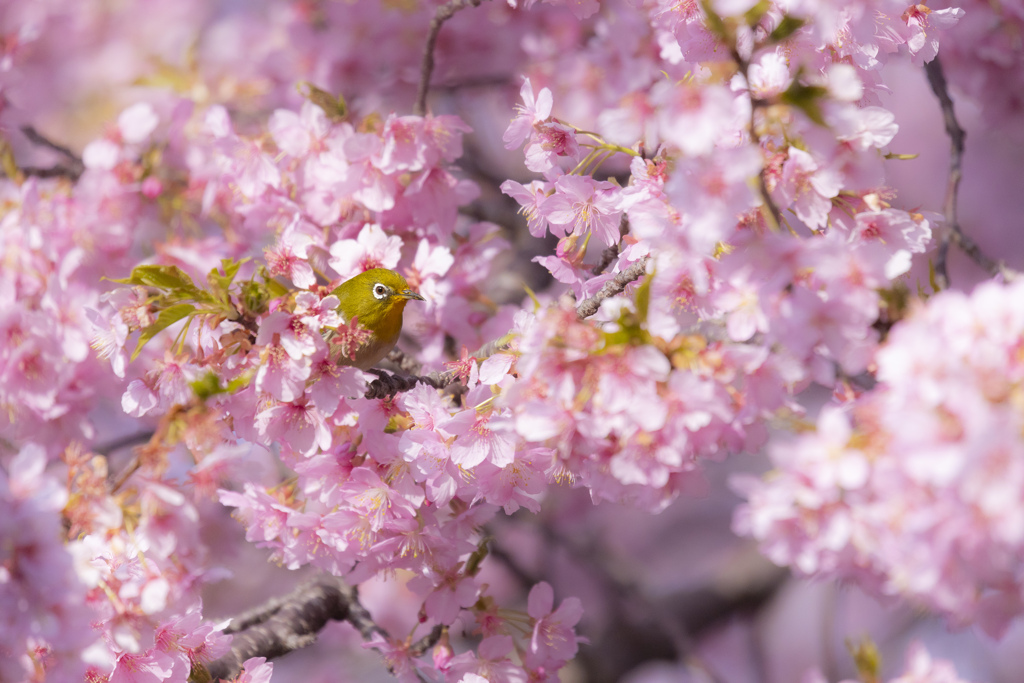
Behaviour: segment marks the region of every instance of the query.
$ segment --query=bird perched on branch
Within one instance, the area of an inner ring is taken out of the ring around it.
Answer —
[[[356,347],[353,353],[343,354],[338,360],[339,364],[352,365],[363,370],[369,369],[387,355],[397,342],[401,332],[405,305],[410,300],[424,301],[423,297],[410,289],[407,281],[402,275],[387,269],[375,268],[356,275],[335,288],[332,292],[339,300],[338,311],[350,325],[354,321],[369,334]]]

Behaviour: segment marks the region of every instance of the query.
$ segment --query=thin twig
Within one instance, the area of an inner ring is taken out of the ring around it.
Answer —
[[[154,430],[149,430],[143,432],[127,435],[96,446],[91,449],[94,453],[101,455],[108,456],[117,451],[127,447],[142,444],[148,442],[154,434]]]
[[[114,494],[122,487],[129,477],[137,471],[141,465],[141,458],[137,452],[132,455],[128,463],[121,470],[110,483],[109,488],[109,493]]]
[[[431,86],[436,90],[451,92],[456,92],[461,90],[483,88],[496,88],[508,86],[514,81],[514,74],[499,74],[497,75],[488,75],[465,78],[457,81],[452,81]]]
[[[445,4],[438,7],[430,23],[429,31],[421,65],[420,79],[417,96],[413,110],[414,115],[421,116],[426,115],[426,101],[434,65],[434,52],[438,35],[442,25],[458,11],[469,6],[475,7],[480,5],[483,0],[450,0]]]
[[[759,110],[765,108],[769,103],[765,100],[755,97],[749,92],[750,82],[749,74],[750,62],[742,57],[734,46],[731,55],[736,62],[747,84],[751,105],[749,125],[749,135],[752,142],[758,146],[759,151],[763,152],[756,126],[756,117]],[[778,230],[783,224],[781,211],[769,194],[766,179],[766,169],[764,165],[758,175],[758,188],[763,202],[769,213],[769,217],[773,223],[772,228]]]
[[[1013,279],[1018,273],[985,255],[976,242],[963,232],[958,219],[958,197],[961,178],[966,134],[957,119],[940,60],[936,57],[925,65],[925,71],[932,90],[939,101],[946,131],[951,143],[950,168],[943,210],[945,220],[948,230],[940,239],[935,264],[935,280],[940,290],[950,286],[947,259],[950,241],[954,243],[972,260],[991,276],[1002,275],[1005,280]]]
[[[944,215],[949,231],[940,238],[935,266],[935,275],[936,283],[941,290],[949,287],[947,259],[950,240],[953,233],[959,231],[957,210],[959,185],[962,177],[962,162],[966,133],[958,123],[952,100],[949,94],[946,81],[940,60],[936,58],[925,64],[925,71],[930,85],[940,104],[946,131],[951,143],[950,168],[943,210]]]
[[[501,562],[523,587],[529,588],[541,581],[535,576],[523,566],[517,557],[502,546],[498,544],[496,540],[492,539],[489,544],[489,556]]]
[[[641,609],[647,619],[655,623],[660,635],[668,640],[677,659],[684,660],[691,666],[700,669],[712,683],[723,683],[718,674],[697,653],[693,636],[687,624],[671,611],[665,601],[656,601],[648,597],[645,591],[635,582],[616,577],[608,569],[610,561],[595,543],[564,535],[549,525],[541,525],[541,529],[548,544],[564,548],[581,567],[586,568],[601,585],[602,593],[613,598],[612,608],[617,614],[617,620],[628,624],[630,620],[626,615],[628,609]]]
[[[597,294],[580,302],[576,309],[578,318],[582,320],[595,314],[604,300],[620,293],[631,283],[642,277],[646,272],[648,258],[644,257],[625,270],[617,274],[602,287]]]

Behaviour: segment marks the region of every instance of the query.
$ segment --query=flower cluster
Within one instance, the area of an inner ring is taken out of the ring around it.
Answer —
[[[953,665],[948,661],[934,659],[921,643],[914,643],[908,651],[906,659],[906,669],[901,675],[890,680],[889,683],[969,683],[959,677]],[[811,671],[804,676],[801,683],[826,683],[827,679],[818,671]],[[846,680],[839,683],[856,683],[852,680]],[[881,680],[875,671],[875,680]]]
[[[25,680],[32,672],[47,670],[56,678],[68,680],[80,679],[85,672],[80,652],[97,637],[88,629],[92,614],[86,607],[86,589],[78,580],[69,555],[63,546],[60,512],[67,500],[67,492],[58,479],[45,471],[47,462],[45,450],[39,445],[29,443],[0,472],[0,533],[5,542],[0,547],[0,599],[3,617],[0,626],[0,674],[6,680]]]
[[[988,283],[969,296],[956,292],[942,292],[895,327],[877,357],[879,385],[846,407],[824,406],[813,431],[774,442],[768,450],[776,469],[766,480],[744,480],[738,484],[749,501],[736,515],[735,530],[758,539],[768,557],[808,575],[843,577],[882,594],[906,596],[946,614],[957,623],[977,623],[993,634],[1002,634],[1011,619],[1022,613],[1019,556],[1024,546],[1021,510],[1024,470],[1021,406],[1024,369],[1020,352],[1024,321],[1019,305],[1024,286]]]
[[[965,15],[951,31],[948,52],[944,51],[943,61],[951,82],[973,101],[985,103],[980,114],[989,122],[1007,127],[1019,136],[1019,130],[1014,124],[1021,107],[1020,70],[1014,67],[1020,60],[1020,47],[1018,37],[1024,25],[1024,17],[1019,10],[1008,5],[982,2],[956,3],[964,9]]]
[[[1021,286],[986,285],[970,295],[939,293],[901,322],[889,299],[931,240],[938,216],[900,203],[885,168],[899,123],[881,102],[891,61],[927,62],[960,30],[951,77],[1005,118],[1017,95],[996,87],[1018,55],[1012,7],[965,13],[897,2],[549,2],[499,3],[458,14],[436,43],[435,114],[408,115],[432,3],[164,3],[42,0],[0,12],[0,438],[0,679],[128,682],[203,679],[204,666],[227,651],[228,640],[203,614],[200,590],[229,572],[213,561],[206,534],[215,511],[231,510],[249,540],[289,570],[311,565],[355,583],[388,576],[411,594],[416,624],[408,638],[366,637],[401,681],[552,681],[577,652],[583,604],[533,577],[524,610],[481,573],[492,521],[498,514],[537,513],[552,489],[582,486],[592,498],[662,511],[678,494],[702,490],[702,462],[762,448],[770,427],[793,431],[769,442],[774,475],[739,484],[749,499],[736,516],[736,530],[759,540],[766,555],[807,575],[849,578],[885,595],[899,594],[998,634],[1024,609],[1018,559],[1024,544],[1021,456]],[[460,380],[440,390],[423,383],[385,398],[365,398],[372,375],[348,365],[369,331],[340,315],[335,286],[373,267],[397,271],[426,301],[407,309],[402,347],[415,372],[449,366]],[[881,382],[848,405],[822,409],[815,431],[802,423],[799,393],[814,382],[842,393],[859,375]],[[68,130],[71,110],[102,118],[103,132],[80,140],[81,159],[23,124]],[[492,121],[486,91],[495,79],[520,92],[512,123]],[[917,649],[901,683],[956,675]],[[517,299],[531,236],[544,288]],[[235,681],[267,682],[272,665],[250,658]],[[521,208],[523,234],[498,210],[504,192]],[[521,147],[528,176],[494,159]],[[412,639],[435,632],[432,652]],[[127,457],[119,437],[143,444]]]

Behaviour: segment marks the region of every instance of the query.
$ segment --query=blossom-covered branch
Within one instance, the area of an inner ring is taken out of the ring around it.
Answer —
[[[253,576],[217,589],[275,585],[279,572],[311,567],[329,575],[234,621],[233,683],[265,683],[274,665],[264,658],[310,642],[333,618],[352,622],[400,681],[554,681],[604,614],[623,615],[600,648],[632,668],[654,651],[676,661],[668,680],[692,679],[686,659],[709,641],[689,618],[710,597],[698,591],[677,609],[652,604],[646,586],[681,586],[680,563],[639,560],[631,577],[597,566],[590,622],[557,564],[568,559],[529,530],[499,539],[523,586],[486,559],[489,534],[511,516],[533,514],[593,530],[578,563],[611,564],[601,549],[621,542],[655,556],[691,538],[684,499],[751,465],[736,454],[766,452],[777,473],[738,485],[748,499],[735,522],[772,560],[817,577],[836,576],[997,632],[1019,614],[1021,471],[1020,291],[997,283],[959,296],[948,290],[919,303],[900,280],[929,248],[938,216],[928,206],[905,210],[906,189],[885,161],[904,118],[881,105],[902,92],[900,62],[925,63],[942,47],[949,80],[987,116],[1019,128],[1020,92],[1020,20],[994,3],[967,0],[970,12],[888,0],[801,3],[539,0],[493,3],[448,19],[481,0],[335,3],[202,1],[13,3],[0,38],[0,132],[34,122],[82,154],[25,133],[0,143],[0,451],[0,604],[10,605],[0,635],[0,679],[128,682],[197,679],[231,647],[204,612],[203,590],[225,570]],[[404,279],[417,302],[398,317],[387,293],[345,296],[345,284],[378,268]],[[336,676],[339,663],[310,647],[292,659],[304,680]],[[355,588],[387,609],[374,617],[412,627],[406,637],[389,638],[355,599]],[[355,358],[362,344],[394,344],[404,347],[381,372]],[[649,650],[624,635],[629,610],[638,606],[652,618]],[[130,454],[102,435],[145,432],[152,438]],[[57,159],[57,169],[19,169],[14,153]],[[435,79],[453,84],[438,115],[427,111]],[[503,194],[515,201],[526,227],[512,233]],[[814,422],[803,417],[829,394],[837,399]],[[914,671],[942,670],[914,649]],[[731,552],[701,555],[712,573]],[[523,150],[521,171],[500,147]],[[730,499],[712,513],[723,529]]]
[[[576,308],[577,314],[580,319],[584,319],[597,313],[603,301],[619,294],[631,283],[646,275],[648,259],[644,258],[623,271],[617,274],[610,280],[604,284],[596,294],[580,302]]]

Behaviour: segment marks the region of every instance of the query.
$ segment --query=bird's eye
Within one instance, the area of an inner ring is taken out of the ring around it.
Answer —
[[[376,299],[380,300],[385,298],[387,294],[387,288],[384,284],[376,283],[373,289],[373,294]]]

